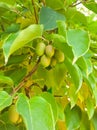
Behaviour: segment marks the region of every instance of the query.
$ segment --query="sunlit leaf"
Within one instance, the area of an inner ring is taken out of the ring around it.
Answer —
[[[52,30],[56,28],[57,27],[57,23],[55,23],[59,20],[63,20],[64,21],[65,20],[65,16],[59,13],[48,7],[42,7],[41,11],[40,12],[40,24],[43,24],[44,25],[44,29],[47,30]]]
[[[66,68],[64,64],[63,62],[63,64],[59,64],[54,67],[54,68],[49,70],[45,69],[44,69],[40,66],[37,71],[36,77],[42,79],[44,85],[45,85],[49,88],[53,87],[51,88],[57,88],[61,86],[63,81],[64,81],[64,76],[66,69],[65,71]]]
[[[74,130],[80,127],[81,117],[81,111],[79,107],[77,106],[75,106],[75,107],[71,109],[70,105],[67,105],[67,106],[64,111],[65,115],[65,119],[67,128],[69,130]]]
[[[44,98],[40,97],[34,97],[29,100],[30,99],[26,98],[26,96],[22,94],[21,95],[20,93],[19,98],[17,102],[17,110],[23,118],[26,125],[27,130],[44,130],[42,129],[47,130],[55,130],[55,127],[53,114],[51,106]]]
[[[67,29],[66,37],[68,45],[72,47],[72,49],[74,56],[73,63],[75,63],[77,59],[85,54],[89,49],[89,44],[90,46],[89,41],[89,37],[87,32],[83,30],[77,29],[69,29],[68,31]]]
[[[89,130],[90,128],[90,124],[91,126],[90,121],[86,112],[82,112],[82,117],[79,130]]]
[[[84,57],[80,57],[77,61],[77,63],[76,61],[77,65],[81,68],[80,69],[86,73],[87,76],[88,74],[88,69],[86,59]]]
[[[47,6],[48,6],[54,9],[59,9],[64,8],[64,0],[56,0],[56,3],[55,0],[45,0]]]
[[[53,41],[53,45],[58,49],[62,50],[64,52],[65,56],[69,57],[72,61],[74,56],[73,55],[72,49],[66,42],[66,40],[64,36],[57,34],[52,34],[52,37],[51,37]]]
[[[95,130],[97,129],[97,111],[96,109],[93,117],[92,120],[93,125]]]
[[[47,103],[48,101],[51,105],[54,117],[55,121],[56,122],[58,114],[57,116],[58,112],[57,114],[57,104],[54,97],[53,98],[52,94],[45,92],[46,93],[42,93],[41,95],[46,101],[47,99]]]
[[[0,76],[0,83],[8,84],[8,85],[12,86],[14,84],[13,80],[9,77],[1,75]]]
[[[93,117],[94,111],[94,104],[92,99],[91,98],[87,98],[86,102],[86,106],[89,119],[91,119]]]
[[[92,93],[95,88],[96,86],[96,81],[95,77],[93,73],[89,74],[91,75],[86,76],[85,74],[83,75],[85,80],[89,87],[91,91]]]
[[[37,38],[42,35],[43,27],[42,25],[37,25],[33,24],[35,25],[31,25],[25,29],[20,31],[21,32],[13,33],[15,34],[10,34],[5,40],[3,45],[3,49],[5,58],[5,63],[7,63],[9,56],[14,52],[20,48],[21,48],[26,44],[33,40],[33,39]]]
[[[15,85],[18,85],[23,78],[26,74],[27,70],[26,68],[17,68],[17,70],[15,69],[11,70],[6,72],[5,74],[9,76],[9,78],[11,78],[14,82]]]
[[[74,8],[68,8],[68,10],[66,12],[66,17],[70,23],[71,22],[73,24],[77,24],[81,26],[86,26],[87,24],[87,19],[84,14]]]
[[[90,10],[97,14],[97,2],[96,4],[95,0],[91,0],[90,2],[85,2],[84,5],[86,7]]]
[[[82,75],[80,70],[76,64],[73,65],[71,61],[67,58],[65,60],[65,64],[67,68],[69,73],[70,73],[72,79],[75,86],[75,89],[77,93],[81,87],[82,83]]]
[[[0,94],[0,111],[9,106],[10,104],[11,106],[12,101],[12,97],[6,92],[5,91],[1,91]]]

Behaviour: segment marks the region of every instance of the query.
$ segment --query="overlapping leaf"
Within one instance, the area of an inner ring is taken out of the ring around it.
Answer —
[[[12,101],[12,97],[6,92],[5,91],[1,91],[0,94],[0,111],[7,107],[7,106],[11,105]]]
[[[82,56],[89,50],[89,46],[90,46],[88,33],[86,31],[78,29],[69,29],[68,31],[67,29],[66,36],[66,37],[68,45],[72,47],[72,49],[74,56],[73,63],[75,63],[78,58]]]
[[[55,23],[59,20],[63,20],[64,21],[65,20],[65,16],[59,13],[48,7],[42,7],[40,13],[40,24],[43,24],[44,25],[44,29],[47,30],[52,30],[56,28],[57,27],[57,23]]]
[[[79,107],[75,106],[75,107],[71,109],[69,104],[68,106],[67,104],[67,108],[66,106],[64,113],[65,111],[65,117],[67,128],[69,130],[74,130],[80,127],[81,117],[81,111]]]
[[[94,111],[94,104],[92,99],[90,98],[89,97],[86,101],[87,112],[88,114],[89,119],[91,119],[93,117]]]
[[[65,60],[65,64],[67,68],[69,73],[70,73],[72,79],[75,86],[75,91],[78,92],[81,87],[82,83],[82,74],[80,70],[76,64],[73,65],[71,61],[67,58]]]
[[[10,77],[6,76],[0,75],[0,83],[7,84],[11,86],[15,83],[13,81]]]
[[[29,100],[30,99],[27,99],[25,95],[21,94],[20,93],[19,98],[17,102],[17,110],[21,115],[23,118],[26,125],[27,130],[55,130],[55,127],[53,114],[51,106],[44,98],[40,97],[34,97]]]
[[[20,31],[21,32],[13,33],[15,34],[10,34],[5,40],[3,45],[3,49],[5,58],[5,62],[7,63],[9,56],[14,52],[25,45],[26,44],[33,40],[33,39],[37,38],[42,35],[43,27],[42,25],[37,25],[33,24],[35,25],[31,25],[25,29]]]
[[[56,123],[57,118],[58,114],[57,116],[58,112],[57,114],[57,104],[55,99],[52,95],[52,94],[45,92],[46,93],[42,93],[41,96],[51,104],[52,109],[55,121]]]

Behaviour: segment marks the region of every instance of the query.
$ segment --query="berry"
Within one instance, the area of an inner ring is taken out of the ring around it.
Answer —
[[[44,54],[41,58],[40,63],[41,61],[41,63],[44,67],[48,67],[50,64],[51,59],[45,55]]]
[[[64,55],[64,53],[62,51],[58,50],[56,50],[55,53],[55,55],[54,55],[57,61],[59,62],[63,62],[65,58]]]
[[[45,48],[45,44],[42,42],[41,42],[37,44],[36,48],[36,52],[38,56],[42,56],[44,54]]]
[[[54,54],[54,47],[51,45],[47,45],[45,49],[45,53],[48,57],[52,57]]]

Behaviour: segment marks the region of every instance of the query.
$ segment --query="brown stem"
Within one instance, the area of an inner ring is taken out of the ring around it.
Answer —
[[[82,3],[81,1],[77,3],[74,3],[68,7],[74,7]]]
[[[86,0],[79,1],[77,4],[77,1],[79,0],[77,0],[71,5],[68,6],[70,7],[74,7],[78,5],[84,3],[88,3],[86,2],[91,3]]]
[[[35,6],[34,0],[32,0],[32,4],[34,9],[35,18],[36,20],[36,24],[38,24],[37,12]]]
[[[0,66],[0,70],[4,70],[5,66]]]
[[[5,29],[2,23],[1,26],[2,31],[5,31]]]
[[[31,76],[32,76],[33,73],[37,70],[39,62],[40,62],[40,58],[36,63],[32,70],[27,74],[29,75],[26,75],[22,81],[21,81],[17,87],[15,87],[15,90],[14,88],[11,94],[12,95],[13,95],[18,91],[24,86],[25,82],[27,82],[28,78]]]

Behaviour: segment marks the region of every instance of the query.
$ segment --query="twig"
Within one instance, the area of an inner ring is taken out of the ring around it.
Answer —
[[[37,12],[35,6],[34,0],[32,0],[32,4],[34,9],[35,18],[36,20],[36,24],[38,24]]]
[[[28,78],[31,76],[32,76],[33,73],[37,70],[39,62],[40,62],[40,59],[39,59],[33,68],[28,74],[28,76],[27,74],[21,82],[20,82],[18,86],[14,88],[11,94],[12,95],[13,95],[18,91],[24,86],[25,82],[27,82]]]
[[[2,23],[1,26],[2,31],[5,31],[5,29]]]
[[[4,70],[5,66],[0,66],[0,70]]]
[[[77,0],[71,5],[68,6],[70,7],[74,7],[80,4],[86,3],[84,4],[90,3],[90,1],[84,0],[77,2],[79,0]]]
[[[82,1],[81,1],[77,3],[73,3],[72,5],[69,5],[69,7],[74,7],[82,3]]]

